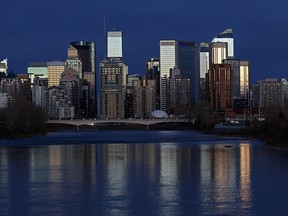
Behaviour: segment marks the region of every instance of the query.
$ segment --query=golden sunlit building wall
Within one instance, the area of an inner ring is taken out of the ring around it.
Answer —
[[[61,75],[62,71],[63,73],[65,69],[65,62],[59,61],[52,61],[47,63],[48,73],[48,87],[55,86],[59,86]]]

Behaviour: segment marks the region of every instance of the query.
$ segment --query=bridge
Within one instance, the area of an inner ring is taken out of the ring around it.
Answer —
[[[96,126],[102,124],[135,124],[142,125],[146,126],[147,131],[148,130],[150,125],[164,123],[187,123],[190,121],[187,119],[168,119],[170,118],[164,119],[134,119],[130,118],[132,119],[73,119],[69,120],[65,119],[53,120],[49,120],[45,123],[50,124],[64,124],[76,126],[78,131],[80,126],[88,125],[92,126]]]

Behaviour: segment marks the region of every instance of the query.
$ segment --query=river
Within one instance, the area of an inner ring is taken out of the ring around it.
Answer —
[[[126,216],[143,215],[167,216],[172,215],[245,215],[249,216],[276,215],[288,215],[288,151],[268,147],[258,140],[252,140],[234,137],[222,137],[187,131],[87,131],[71,132],[48,133],[44,136],[32,138],[0,141],[0,215],[47,215],[51,216],[92,215]]]

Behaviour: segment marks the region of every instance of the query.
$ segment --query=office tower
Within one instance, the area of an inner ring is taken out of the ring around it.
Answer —
[[[146,115],[152,112],[157,109],[156,99],[157,95],[156,93],[158,84],[157,85],[157,80],[147,80],[143,83],[145,83],[144,89],[145,93],[145,113]]]
[[[233,33],[232,29],[226,29],[225,31],[221,33],[210,42],[226,42],[228,46],[228,54],[227,52],[228,56],[226,57],[230,58],[234,58],[234,40]]]
[[[27,74],[17,74],[17,76],[16,76],[18,80],[19,90],[19,96],[20,96],[29,101],[32,101],[31,88],[31,83],[29,77],[29,75]]]
[[[33,84],[35,79],[38,77],[43,78],[48,78],[48,71],[47,62],[32,62],[34,63],[30,63],[27,69],[27,73],[28,73],[31,84]]]
[[[179,69],[175,69],[171,70],[170,76],[167,80],[167,112],[173,114],[174,114],[175,110],[177,110],[183,109],[185,113],[180,113],[182,114],[186,114],[190,104],[190,79],[183,78]],[[180,114],[178,110],[177,114]]]
[[[287,84],[285,80],[283,80],[279,81],[278,79],[274,78],[267,78],[264,80],[260,80],[256,82],[258,83],[253,84],[253,93],[252,91],[253,98],[252,103],[253,101],[253,107],[256,108],[264,108],[270,105],[276,105],[282,108],[282,110],[285,106],[284,100],[287,93],[285,92]]]
[[[134,106],[133,108],[134,102],[134,92],[133,81],[136,80],[142,80],[142,78],[140,74],[130,74],[132,75],[128,75],[127,83],[126,88],[126,93],[125,110],[125,118],[134,118]]]
[[[233,108],[233,78],[230,64],[214,64],[211,66],[211,70],[209,74],[210,84],[210,100],[211,106],[214,111],[220,112],[224,112],[228,109]]]
[[[59,61],[54,61],[50,62],[47,62],[48,78],[48,87],[55,86],[59,86],[59,82],[61,77],[62,72],[65,70],[65,62]]]
[[[64,89],[56,86],[48,87],[47,96],[48,119],[71,119],[75,118],[74,107],[68,97]]]
[[[213,64],[222,64],[224,59],[227,59],[228,55],[228,51],[227,46],[228,44],[225,42],[212,42],[209,44],[210,48],[210,56],[209,54],[210,67]]]
[[[43,109],[47,110],[47,96],[48,82],[48,78],[44,78],[38,77],[36,79],[35,77],[34,83],[32,87],[32,102],[38,106],[42,107]]]
[[[177,58],[176,56],[178,51],[177,50],[177,41],[173,40],[162,40],[164,41],[160,41],[160,109],[164,111],[167,111],[167,79],[169,78],[170,74],[170,70],[174,68],[178,65]]]
[[[139,80],[134,80],[132,81],[133,91],[133,117],[136,118],[141,118],[145,117],[145,99],[143,84],[143,80],[141,79]]]
[[[124,102],[126,89],[126,84],[123,79],[123,74],[126,73],[126,65],[122,61],[112,60],[107,59],[100,62],[100,118],[111,118],[113,119],[122,118],[123,120],[125,111],[124,108],[125,103]]]
[[[65,68],[68,69],[73,69],[78,72],[80,80],[81,78],[82,80],[82,74],[83,76],[82,69],[82,62],[78,56],[76,57],[68,57],[66,60]]]
[[[20,89],[19,80],[14,76],[8,76],[4,78],[1,78],[0,85],[0,93],[7,93],[8,105],[13,103],[15,102],[15,98],[18,96]]]
[[[208,91],[207,86],[208,80],[206,80],[209,70],[209,44],[207,43],[201,43],[200,46],[200,81],[199,100],[203,102],[204,101],[208,101]]]
[[[122,32],[120,31],[110,31],[108,32],[107,33],[107,58],[118,58],[122,59],[123,58],[122,49]]]
[[[155,97],[156,109],[160,109],[160,64],[159,59],[155,58],[150,58],[146,63],[146,80],[155,80],[155,89],[156,87],[155,95],[156,93]]]
[[[240,97],[244,99],[249,99],[249,88],[250,90],[249,82],[249,78],[250,74],[249,73],[250,69],[249,62],[247,61],[240,61]]]
[[[150,58],[146,63],[146,79],[149,80],[154,80],[159,79],[160,73],[160,64],[159,59],[155,58]]]
[[[132,84],[133,86],[133,114],[135,118],[141,118],[148,117],[150,113],[154,111],[156,107],[155,98],[155,91],[156,81],[154,80],[145,80],[139,79],[137,80],[133,80]]]
[[[65,70],[61,75],[60,83],[60,87],[64,89],[64,90],[67,95],[67,99],[70,101],[71,101],[72,106],[74,106],[75,117],[80,117],[80,106],[81,88],[81,84],[79,74],[76,70],[69,68],[70,69],[65,69]]]
[[[190,103],[193,104],[199,101],[199,91],[200,69],[200,47],[199,43],[171,40],[160,40],[160,78],[161,76],[160,85],[160,97],[161,102],[160,107],[163,111],[167,111],[166,96],[166,91],[165,87],[167,80],[166,80],[170,75],[170,71],[175,68],[179,69],[182,77],[190,80]]]
[[[222,63],[226,64],[230,64],[231,66],[232,73],[233,77],[233,99],[238,99],[242,98],[240,96],[240,60],[236,59],[226,59],[222,61],[224,62]]]
[[[89,91],[88,99],[84,97],[84,99],[82,96],[82,102],[80,103],[86,106],[80,109],[84,110],[84,116],[87,117],[95,117],[96,113],[96,72],[96,44],[93,42],[79,41],[75,41],[70,43],[70,45],[68,49],[68,59],[73,59],[74,63],[80,60],[82,64],[82,76],[80,74],[80,77],[82,77],[84,83],[83,88],[84,88],[82,94],[84,95]],[[72,67],[77,71],[78,71],[76,67]]]
[[[107,33],[107,50],[106,59],[100,62],[100,117],[103,118],[112,118],[112,119],[125,117],[125,101],[127,80],[128,70],[128,66],[126,66],[122,60],[123,59],[122,50],[122,32],[116,31],[111,31]]]
[[[0,61],[0,73],[3,73],[5,77],[6,75],[7,77],[8,71],[8,59],[6,58]]]
[[[70,45],[68,49],[68,58],[77,58],[81,60],[82,64],[82,72],[90,72],[95,74],[96,70],[95,59],[96,46],[94,42],[78,41],[73,41],[75,42],[70,42]]]

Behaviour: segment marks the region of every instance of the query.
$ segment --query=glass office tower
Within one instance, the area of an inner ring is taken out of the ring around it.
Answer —
[[[230,58],[234,58],[234,43],[233,30],[231,29],[227,29],[221,33],[210,42],[226,42],[228,45],[228,57]]]
[[[121,60],[123,56],[122,49],[122,32],[120,31],[109,31],[107,34],[107,58],[121,58]]]
[[[68,59],[75,61],[81,62],[82,66],[82,70],[78,69],[80,73],[81,70],[83,74],[79,76],[82,77],[83,81],[88,90],[87,97],[85,96],[86,99],[82,99],[87,101],[84,109],[86,110],[84,116],[88,118],[94,118],[97,112],[96,107],[97,102],[96,91],[96,64],[95,66],[96,58],[96,45],[94,42],[80,41],[75,41],[70,43],[70,45],[68,49]]]
[[[167,82],[164,80],[170,78],[170,71],[176,69],[180,69],[181,77],[190,80],[190,103],[193,104],[199,101],[200,64],[200,45],[199,43],[183,41],[169,40],[160,40],[160,75],[161,79],[160,86],[160,94],[161,106],[160,106],[163,111],[166,111],[167,92],[166,87]]]

